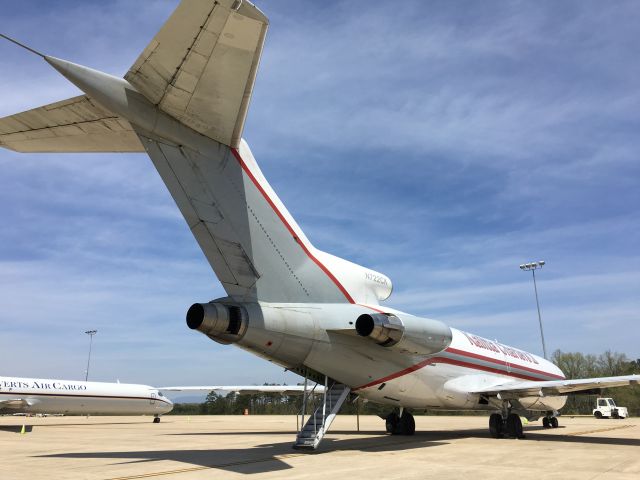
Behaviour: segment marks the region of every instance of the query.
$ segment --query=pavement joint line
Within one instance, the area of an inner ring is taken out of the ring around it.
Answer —
[[[624,465],[632,462],[634,460],[632,459],[625,459],[619,463],[601,472],[597,472],[594,476],[589,478],[589,480],[594,480],[601,476],[611,472],[615,470],[617,470]]]
[[[276,455],[269,457],[250,460],[245,460],[220,464],[214,464],[206,466],[202,466],[156,472],[119,477],[113,477],[105,480],[133,480],[172,475],[187,473],[191,473],[211,469],[222,468],[266,462],[306,456],[311,455],[317,455],[344,450],[338,448],[333,450],[316,452],[294,453]],[[414,442],[418,440],[406,440],[402,441],[392,442],[385,444],[386,446],[406,444]],[[359,449],[364,450],[377,448],[381,445],[376,444],[371,446],[362,447]],[[349,448],[351,451],[353,448]]]
[[[590,434],[594,433],[598,433],[616,430],[630,428],[634,427],[634,425],[618,425],[620,426],[609,427],[607,428],[597,429],[586,431],[570,433],[566,434],[568,436],[576,436]]]

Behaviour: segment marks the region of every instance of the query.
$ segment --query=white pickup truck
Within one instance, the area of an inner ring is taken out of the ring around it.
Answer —
[[[626,407],[621,407],[617,406],[612,398],[598,398],[596,403],[596,407],[593,411],[593,415],[598,419],[607,418],[616,418],[623,419],[628,416],[628,412]]]

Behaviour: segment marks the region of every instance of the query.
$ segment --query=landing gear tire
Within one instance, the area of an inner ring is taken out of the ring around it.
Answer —
[[[549,419],[550,426],[553,428],[557,428],[559,427],[559,423],[557,418],[555,417],[553,417]]]
[[[415,420],[412,414],[405,410],[401,418],[397,413],[393,412],[387,415],[385,422],[386,432],[392,435],[415,435]]]
[[[154,417],[153,422],[154,423],[160,423],[161,420],[160,417]]]
[[[397,434],[403,435],[410,436],[415,434],[415,420],[412,414],[405,410],[402,416],[397,427],[398,431]]]
[[[598,419],[602,419],[603,417],[602,413],[600,411],[596,411],[594,414],[595,418]]]
[[[506,428],[507,434],[511,437],[520,439],[524,437],[523,429],[521,420],[519,415],[513,413],[508,415],[506,423]]]
[[[385,421],[386,432],[393,435],[397,433],[398,425],[400,421],[400,418],[397,413],[393,412],[388,414]]]
[[[551,428],[551,424],[550,419],[549,417],[543,417],[543,428],[547,429],[550,428]]]
[[[489,421],[489,427],[490,433],[493,438],[503,438],[503,422],[502,415],[495,413],[490,416]]]

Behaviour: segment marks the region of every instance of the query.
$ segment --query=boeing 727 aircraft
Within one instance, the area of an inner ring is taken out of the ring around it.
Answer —
[[[154,415],[154,422],[160,422],[160,415],[170,412],[174,404],[156,388],[144,385],[117,383],[94,382],[8,377],[0,377],[0,413],[67,414]]]
[[[437,320],[417,317],[380,304],[391,296],[393,282],[385,275],[314,248],[263,175],[242,133],[269,21],[263,13],[247,0],[184,0],[122,79],[30,49],[83,91],[84,95],[0,119],[0,145],[19,152],[147,152],[228,296],[191,306],[186,314],[187,325],[219,343],[232,344],[327,386],[322,404],[297,435],[296,448],[316,449],[349,394],[390,406],[385,429],[392,434],[413,434],[416,428],[410,409],[482,410],[492,412],[488,425],[493,436],[522,437],[521,415],[531,420],[542,417],[545,428],[558,426],[557,415],[569,394],[637,383],[640,376],[566,380],[559,368],[541,357],[451,327]]]

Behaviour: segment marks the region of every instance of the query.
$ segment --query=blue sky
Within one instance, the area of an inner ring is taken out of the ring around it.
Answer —
[[[521,262],[546,259],[538,284],[548,348],[598,353],[610,348],[640,358],[640,191],[639,187],[640,68],[636,49],[640,10],[636,2],[555,1],[539,2],[412,1],[394,2],[326,2],[266,0],[258,4],[272,22],[244,135],[273,186],[316,247],[386,273],[396,285],[389,305],[534,352],[541,352],[531,276],[517,269]],[[168,384],[295,382],[298,378],[235,348],[221,346],[185,328],[184,313],[191,303],[223,296],[223,292],[148,158],[143,155],[25,155],[0,150],[0,361],[4,375],[82,378],[89,344],[84,330],[97,327],[91,370],[93,379]],[[177,4],[176,0],[23,2],[1,1],[0,30],[50,54],[116,74],[124,74]],[[0,115],[4,116],[79,94],[75,88],[39,59],[5,42],[0,44]]]

